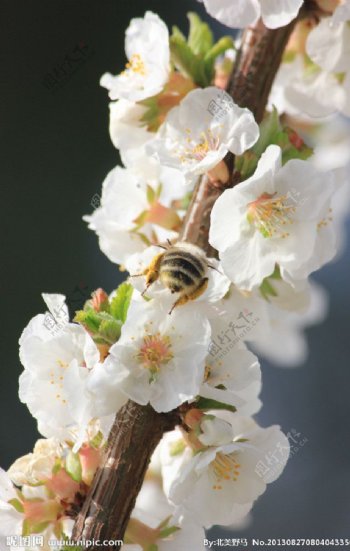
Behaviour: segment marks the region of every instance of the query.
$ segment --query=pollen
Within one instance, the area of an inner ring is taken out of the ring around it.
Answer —
[[[141,54],[133,54],[130,59],[126,64],[125,69],[121,74],[122,75],[127,75],[131,72],[132,73],[140,74],[141,76],[145,76],[146,72],[145,65],[140,55]]]
[[[293,223],[296,210],[296,204],[287,195],[277,196],[275,194],[263,193],[259,198],[252,202],[248,203],[247,219],[264,237],[269,238],[274,237],[285,238],[289,236],[289,232],[285,228]]]
[[[328,214],[318,222],[317,226],[317,230],[321,230],[323,228],[328,226],[330,222],[332,222],[333,221],[332,210],[330,207],[328,210]]]
[[[189,128],[185,128],[186,136],[185,145],[183,145],[178,149],[177,154],[182,163],[193,160],[200,161],[205,158],[208,152],[217,150],[220,143],[220,134],[216,134],[209,128],[201,132],[199,138],[194,139]]]
[[[237,461],[234,453],[226,455],[219,451],[211,464],[211,474],[214,479],[214,483],[212,487],[215,490],[222,489],[222,481],[232,482],[236,482],[239,478],[241,465]]]
[[[139,363],[153,374],[158,373],[163,365],[166,365],[173,357],[171,342],[170,336],[161,335],[159,332],[155,334],[148,334],[144,336],[143,341],[140,347],[137,355],[137,359]]]

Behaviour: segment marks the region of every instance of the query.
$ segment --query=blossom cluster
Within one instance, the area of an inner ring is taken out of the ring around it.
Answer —
[[[224,37],[215,44],[209,26],[191,13],[188,39],[176,27],[171,37],[164,22],[153,12],[132,20],[126,32],[125,49],[128,60],[120,75],[104,74],[100,84],[108,89],[110,100],[110,136],[124,164],[111,169],[103,184],[101,203],[93,213],[84,217],[99,239],[100,248],[107,257],[128,273],[128,280],[110,294],[97,289],[71,321],[64,295],[42,294],[48,311],[32,318],[19,339],[22,367],[18,394],[36,420],[42,436],[31,453],[15,461],[7,473],[1,471],[0,488],[1,547],[9,534],[43,534],[46,541],[71,537],[73,522],[81,507],[98,466],[113,419],[128,398],[141,405],[150,404],[156,412],[166,413],[178,408],[183,423],[164,437],[156,450],[125,534],[124,551],[152,550],[203,549],[204,530],[215,524],[233,526],[246,521],[254,502],[283,471],[289,455],[289,441],[277,424],[263,429],[252,417],[261,409],[261,367],[256,353],[283,367],[304,362],[307,350],[303,327],[322,320],[328,307],[325,292],[308,277],[334,257],[341,238],[346,188],[343,168],[348,161],[348,148],[339,149],[339,122],[337,118],[316,128],[309,120],[301,132],[297,115],[312,116],[302,92],[310,93],[312,109],[317,109],[320,82],[347,90],[347,3],[309,32],[304,51],[283,63],[270,97],[271,110],[259,127],[249,109],[238,106],[221,86],[226,59],[233,63],[232,39]],[[303,0],[261,1],[203,0],[208,13],[232,27],[244,27],[261,18],[270,29],[289,24],[298,14]],[[226,188],[216,201],[211,212],[209,243],[218,255],[213,259],[195,244],[181,241],[181,230],[198,178],[204,175],[215,188]],[[241,181],[232,188],[226,156],[233,154]],[[335,134],[333,162],[325,163],[321,151],[324,142],[331,151],[330,133]],[[292,96],[300,82],[285,68],[301,71],[300,89]],[[302,74],[307,53],[312,62],[311,71]],[[293,37],[290,48],[302,47],[300,35]],[[278,112],[288,114],[288,125],[282,124]],[[334,107],[346,114],[346,100]],[[298,109],[293,108],[293,97],[301,100]]]

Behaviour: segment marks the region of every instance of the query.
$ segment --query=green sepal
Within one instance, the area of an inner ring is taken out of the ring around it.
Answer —
[[[104,439],[103,433],[100,430],[90,441],[89,443],[91,447],[93,447],[97,449],[100,447]]]
[[[120,322],[125,323],[127,316],[128,309],[129,307],[133,292],[133,287],[130,283],[124,282],[117,288],[115,296],[111,299],[110,308],[111,315],[116,319],[122,321]]]
[[[44,531],[50,524],[51,523],[47,521],[39,523],[34,523],[29,520],[30,519],[26,519],[23,521],[22,528],[22,536],[28,536],[32,534],[38,534]]]
[[[199,397],[196,403],[196,407],[201,410],[208,410],[212,409],[217,410],[227,410],[232,412],[236,412],[236,408],[232,405],[217,401],[216,400],[202,397]]]
[[[25,512],[24,511],[24,508],[22,503],[16,498],[14,498],[8,501],[8,503],[12,505],[15,509],[17,511],[21,513]]]
[[[56,458],[54,465],[52,469],[52,475],[53,475],[57,474],[62,467],[62,463],[60,459],[58,458]]]
[[[265,278],[261,284],[259,290],[264,299],[269,300],[270,297],[274,297],[278,296],[278,294],[272,284],[270,283],[269,278]]]
[[[186,444],[183,439],[179,439],[179,440],[174,442],[170,445],[169,452],[170,456],[174,456],[179,455],[183,453],[186,447]]]
[[[160,538],[164,539],[168,537],[176,532],[180,530],[180,528],[176,526],[170,526],[165,528],[160,531]]]
[[[65,470],[74,481],[80,483],[82,480],[82,468],[80,460],[79,455],[74,453],[70,450],[66,458]]]
[[[208,24],[202,21],[198,14],[190,11],[187,15],[190,25],[189,29],[188,44],[194,54],[202,56],[206,54],[213,46],[213,35]]]

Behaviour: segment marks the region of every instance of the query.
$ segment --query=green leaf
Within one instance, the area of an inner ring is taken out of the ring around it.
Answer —
[[[202,21],[198,14],[190,11],[187,15],[190,25],[188,40],[188,44],[194,54],[199,55],[204,55],[212,48],[213,44],[213,35],[210,29],[208,24]]]
[[[119,320],[123,323],[125,323],[127,316],[128,309],[129,307],[133,292],[133,287],[131,284],[124,282],[117,288],[115,296],[111,299],[110,310],[111,314],[115,319]]]
[[[226,51],[226,50],[234,48],[234,44],[233,39],[229,36],[224,36],[217,41],[209,51],[205,54],[204,59],[205,69],[208,79],[212,80],[214,75],[214,67],[216,59]]]
[[[66,471],[73,480],[79,483],[82,481],[82,468],[80,460],[79,455],[74,453],[70,450],[66,458],[66,462],[65,469]]]
[[[152,545],[151,543],[151,545],[147,547],[146,551],[158,551],[158,547],[157,545],[153,543]]]
[[[187,43],[185,39],[178,34],[170,36],[170,48],[172,61],[177,69],[185,76],[193,80],[198,86],[205,87],[209,85],[210,83],[207,78],[205,70],[204,61],[194,54],[190,47]]]
[[[251,150],[257,155],[258,159],[270,144],[276,143],[277,136],[282,130],[277,109],[274,106],[272,112],[268,116],[264,118],[260,125],[260,132],[259,139]]]
[[[220,410],[224,409],[233,412],[237,411],[235,407],[231,405],[216,401],[217,400],[201,397],[200,396],[196,403],[196,406],[198,409],[205,410],[213,409]]]
[[[237,171],[241,174],[241,180],[244,181],[254,173],[260,158],[269,145],[274,144],[279,146],[282,151],[282,165],[292,159],[296,159],[307,160],[312,154],[314,150],[307,146],[295,130],[288,127],[282,127],[277,110],[273,107],[273,111],[266,116],[260,125],[260,135],[258,140],[251,150],[247,151],[242,155],[236,158],[235,167]]]
[[[77,322],[83,326],[89,331],[93,333],[97,333],[101,322],[100,317],[101,313],[97,313],[95,310],[91,309],[86,311],[83,310],[77,311],[73,321]]]
[[[113,318],[112,319],[104,320],[101,322],[98,333],[99,337],[108,343],[113,344],[119,339],[121,331],[122,324],[121,320],[117,320]]]

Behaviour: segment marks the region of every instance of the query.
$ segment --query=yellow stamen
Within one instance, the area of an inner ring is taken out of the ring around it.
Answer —
[[[122,75],[127,75],[129,72],[141,74],[140,75],[145,77],[146,73],[145,65],[140,55],[141,54],[133,54],[130,59],[126,64],[125,69],[121,74]]]
[[[277,237],[285,238],[289,236],[289,233],[285,231],[285,226],[294,223],[294,215],[296,211],[295,202],[290,203],[287,195],[280,196],[276,196],[276,194],[263,193],[259,198],[247,205],[248,207],[247,219],[266,238]]]
[[[237,481],[240,474],[240,465],[237,461],[234,453],[226,455],[221,452],[218,452],[214,460],[210,465],[211,469],[212,476],[214,476],[215,482],[212,487],[214,489],[222,489],[222,485],[220,483],[223,481]]]
[[[144,336],[142,345],[140,346],[139,351],[136,357],[139,363],[153,374],[158,373],[162,365],[166,365],[173,357],[170,337],[161,335],[159,332],[155,334],[148,334]]]

